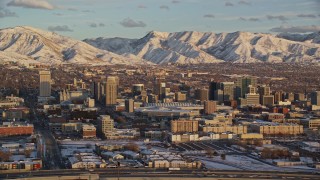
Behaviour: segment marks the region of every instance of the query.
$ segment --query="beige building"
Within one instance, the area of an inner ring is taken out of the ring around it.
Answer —
[[[260,104],[259,101],[259,94],[251,93],[247,94],[245,94],[245,97],[247,105],[255,105]]]
[[[171,142],[178,143],[183,142],[198,141],[199,141],[199,134],[193,134],[187,133],[185,134],[171,134],[170,138],[171,140]]]
[[[82,137],[85,138],[95,138],[96,136],[96,127],[94,125],[90,124],[83,124],[82,129]]]
[[[211,119],[207,119],[203,120],[205,125],[223,126],[232,125],[232,116],[220,115],[219,114],[215,116]]]
[[[51,75],[50,71],[41,71],[39,72],[40,78],[40,96],[43,97],[50,97],[51,95]]]
[[[197,89],[195,93],[197,99],[201,101],[208,101],[209,99],[209,90],[207,89]]]
[[[175,94],[175,101],[177,102],[181,102],[186,101],[187,97],[185,93],[177,92]]]
[[[106,137],[110,134],[112,135],[114,130],[114,120],[109,117],[111,116],[107,115],[100,115],[100,117],[98,119],[98,133],[103,136]]]
[[[91,108],[95,107],[95,99],[87,98],[86,103],[89,108]]]
[[[106,94],[105,92],[106,96],[106,105],[112,105],[116,104],[118,85],[118,77],[114,77],[111,76],[107,77],[106,86],[106,90],[105,88]]]
[[[62,132],[68,134],[72,133],[79,132],[82,130],[82,123],[63,123],[62,125],[61,123],[61,128]]]
[[[263,139],[263,134],[257,133],[248,133],[246,134],[241,134],[240,138],[243,139]]]
[[[247,126],[204,126],[203,128],[203,132],[207,132],[220,133],[231,132],[235,134],[246,134],[247,132]]]
[[[146,155],[146,159],[147,163],[150,168],[189,168],[196,169],[201,167],[201,163],[200,161],[196,161],[188,160],[184,159],[181,155],[173,153],[167,152],[163,152],[159,151],[154,154],[148,155]]]
[[[217,111],[217,101],[205,101],[204,104],[204,110],[205,114],[211,114]]]
[[[320,129],[320,118],[315,118],[317,119],[300,119],[300,124],[303,125],[304,128],[315,129]]]
[[[293,124],[286,123],[288,124],[270,123],[254,123],[256,124],[251,124],[249,125],[252,131],[258,133],[266,135],[295,135],[302,134],[303,132],[303,125]]]
[[[175,120],[171,121],[171,131],[172,133],[176,133],[193,132],[198,132],[198,130],[199,122],[195,120]]]
[[[265,95],[261,97],[262,101],[261,102],[262,105],[273,105],[274,103],[274,96],[272,95]]]

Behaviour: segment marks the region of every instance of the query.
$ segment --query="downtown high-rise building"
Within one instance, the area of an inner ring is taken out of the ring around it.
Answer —
[[[134,113],[134,100],[132,99],[126,99],[125,102],[125,108],[126,112],[132,113],[133,111]]]
[[[100,91],[102,91],[100,85],[101,87],[101,83],[98,81],[97,81],[93,83],[93,90],[94,98],[96,101],[100,101],[102,96],[102,92]]]
[[[313,105],[320,106],[320,91],[313,91],[315,92],[311,92],[311,104]]]
[[[210,100],[214,100],[220,102],[220,103],[226,101],[230,101],[234,99],[234,82],[212,82],[210,83],[209,92],[209,98]]]
[[[164,96],[165,92],[164,92],[166,87],[165,78],[161,77],[156,77],[154,80],[154,90],[153,88],[154,94],[158,95],[158,99],[161,100],[165,97]]]
[[[210,100],[209,99],[209,90],[207,89],[196,89],[195,94],[195,98],[201,101],[201,102],[206,101]]]
[[[247,92],[248,94],[248,86],[250,85],[254,87],[258,86],[257,85],[257,77],[251,76],[242,76],[244,77],[240,77],[236,80],[235,87],[235,99],[242,98],[244,97]]]
[[[273,105],[274,103],[274,99],[275,99],[273,95],[271,95],[271,93],[270,86],[265,85],[261,85],[263,86],[258,87],[258,91],[260,98],[260,104],[265,105]]]
[[[118,91],[118,77],[110,76],[108,77],[107,78],[105,87],[105,97],[106,103],[105,103],[107,106],[116,104],[117,102],[116,103]]]
[[[133,96],[137,96],[141,94],[142,91],[144,91],[144,84],[133,84],[132,87],[132,92]]]
[[[50,97],[51,95],[51,75],[50,71],[41,71],[39,72],[40,78],[40,86],[39,90],[40,94],[39,93],[40,97]]]

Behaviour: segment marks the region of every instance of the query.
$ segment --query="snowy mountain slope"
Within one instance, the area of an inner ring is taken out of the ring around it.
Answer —
[[[32,58],[28,56],[23,55],[13,52],[8,52],[0,51],[0,63],[9,62],[15,62],[19,64],[27,65],[31,63],[38,63],[37,61]]]
[[[244,32],[224,33],[218,33],[206,32],[206,33],[190,31],[172,33],[162,32],[156,32],[154,31],[149,33],[144,37],[140,39],[125,39],[117,38],[117,42],[112,39],[107,39],[100,38],[83,40],[86,42],[98,48],[108,50],[121,55],[126,54],[132,54],[154,63],[160,64],[169,62],[184,63],[205,63],[220,62],[220,60],[243,63],[264,62],[291,62],[320,61],[320,53],[319,37],[314,34],[311,39],[306,40],[302,42],[296,41],[270,34]]]
[[[96,48],[86,43],[66,37],[57,34],[52,32],[48,32],[38,29],[30,27],[24,26],[19,26],[19,27],[3,29],[0,30],[0,51],[5,52],[0,54],[15,53],[26,56],[39,62],[54,64],[69,63],[92,64],[138,64],[144,63],[146,62],[132,55],[131,58],[124,57],[114,53]]]
[[[286,33],[282,33],[276,36],[282,38],[289,40],[303,42],[308,42],[320,44],[320,32],[313,32],[315,33],[307,34],[296,34]]]
[[[158,64],[166,63],[170,62],[183,64],[186,63],[210,63],[223,62],[208,54],[193,44],[185,42],[178,40],[173,37],[170,37],[170,33],[165,33],[152,31],[142,38],[137,40],[119,40],[115,43],[112,39],[105,39],[101,38],[93,39],[89,39],[83,40],[86,42],[98,48],[108,50],[121,55],[126,54],[132,54],[144,59],[152,62]],[[114,47],[122,47],[120,48],[112,48]],[[123,44],[119,44],[120,41]]]

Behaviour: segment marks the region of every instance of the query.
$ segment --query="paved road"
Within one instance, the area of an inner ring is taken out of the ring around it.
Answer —
[[[280,179],[284,178],[301,179],[320,179],[320,175],[316,174],[300,172],[279,172],[275,171],[271,172],[251,171],[231,171],[205,170],[207,171],[199,170],[187,170],[173,171],[169,171],[162,169],[152,169],[148,168],[134,169],[119,169],[119,177],[167,177],[203,177],[224,178],[228,178],[237,179],[241,178],[252,179],[260,179],[264,178],[271,179]],[[16,179],[14,178],[31,177],[37,177],[60,176],[80,176],[86,174],[98,174],[101,178],[114,177],[118,177],[118,169],[98,169],[93,172],[90,172],[86,170],[50,170],[33,172],[30,174],[29,172],[19,173],[4,174],[0,174],[1,179],[9,178]]]
[[[42,152],[42,157],[44,157],[44,168],[47,169],[58,169],[62,166],[61,163],[61,157],[59,149],[55,139],[49,130],[46,130],[39,128],[38,127],[37,132],[40,136],[38,136],[42,139],[38,141],[43,143],[40,145]]]

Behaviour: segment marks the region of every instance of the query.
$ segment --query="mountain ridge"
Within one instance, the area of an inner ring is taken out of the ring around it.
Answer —
[[[140,39],[127,39],[126,43],[116,45],[121,49],[114,48],[114,44],[107,37],[101,42],[96,39],[85,39],[84,42],[91,44],[98,48],[108,50],[118,54],[132,54],[157,64],[161,64],[170,62],[177,63],[205,63],[222,62],[224,61],[242,63],[269,62],[303,62],[305,61],[312,62],[320,60],[320,48],[319,44],[310,40],[310,37],[313,37],[316,41],[318,36],[314,36],[308,35],[309,41],[298,41],[276,35],[264,33],[255,33],[238,31],[230,33],[221,33],[188,31],[176,32],[172,33],[155,31],[152,31]],[[201,61],[204,57],[207,59]],[[120,43],[121,37],[118,41]]]
[[[275,34],[243,32],[239,31],[229,33],[199,32],[195,31],[169,32],[151,31],[141,38],[136,39],[122,38],[118,37],[112,38],[105,38],[101,37],[93,39],[86,39],[82,41],[77,40],[51,32],[27,26],[16,26],[18,27],[0,29],[0,61],[31,62],[37,62],[51,64],[62,64],[66,63],[100,65],[127,64],[127,65],[158,64],[177,63],[182,64],[215,63],[225,62],[244,63],[279,62],[320,62],[320,32],[302,35],[284,34],[273,35]]]
[[[39,29],[27,26],[19,26],[12,28],[0,29],[0,50],[8,55],[13,55],[13,59],[17,54],[29,57],[30,61],[53,64],[73,63],[82,64],[92,64],[96,65],[101,64],[142,64],[147,63],[139,58],[133,57],[129,58],[104,50],[99,49],[84,42],[60,35],[54,32],[49,32]],[[4,60],[4,58],[0,56],[0,59]]]

